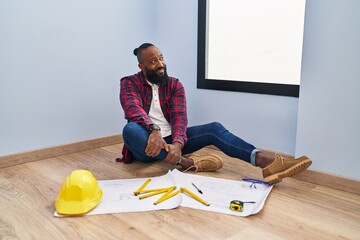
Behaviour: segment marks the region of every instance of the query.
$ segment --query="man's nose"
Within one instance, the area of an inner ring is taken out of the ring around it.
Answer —
[[[164,62],[160,60],[158,60],[158,65],[157,63],[158,67],[164,67]]]

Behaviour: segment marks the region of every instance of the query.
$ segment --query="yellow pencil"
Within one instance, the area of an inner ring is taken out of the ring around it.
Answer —
[[[149,177],[140,187],[139,189],[134,192],[134,195],[137,196],[137,192],[141,192],[148,184],[151,180]]]
[[[181,189],[180,189],[176,191],[175,191],[168,195],[164,198],[162,198],[158,199],[155,203],[154,201],[154,205],[156,205],[168,199],[173,197],[181,192]]]
[[[185,188],[180,188],[181,190],[189,195],[196,200],[205,205],[207,206],[211,205],[209,203],[199,197],[195,194],[189,190]]]
[[[144,195],[139,196],[139,199],[142,199],[157,195],[159,194],[168,192],[168,190],[170,189],[166,188],[165,189],[157,191],[152,192]]]

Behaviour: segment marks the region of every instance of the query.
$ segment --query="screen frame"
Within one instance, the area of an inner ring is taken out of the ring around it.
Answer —
[[[227,91],[245,92],[249,93],[264,94],[285,96],[294,97],[299,97],[299,92],[300,86],[298,85],[285,84],[269,83],[256,82],[238,81],[226,80],[212,79],[207,79],[205,75],[206,69],[206,58],[207,16],[207,0],[198,0],[198,43],[197,62],[197,88],[202,89],[220,90]]]

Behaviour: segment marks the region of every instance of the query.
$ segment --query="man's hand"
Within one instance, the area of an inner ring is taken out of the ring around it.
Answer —
[[[161,150],[165,148],[166,143],[162,137],[161,134],[161,132],[155,130],[150,133],[145,151],[145,153],[149,156],[154,157],[158,155],[159,154]]]
[[[182,145],[182,144],[178,142],[174,142],[173,144],[167,144],[165,145],[165,149],[168,153],[165,159],[164,160],[172,164],[177,164],[175,163],[179,162],[182,152],[181,153]]]

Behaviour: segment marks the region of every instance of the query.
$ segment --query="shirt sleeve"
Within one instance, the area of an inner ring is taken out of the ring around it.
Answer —
[[[147,113],[144,109],[144,104],[141,97],[140,88],[142,87],[142,83],[136,83],[136,79],[133,79],[129,77],[125,77],[120,80],[120,100],[126,119],[131,122],[135,122],[141,125],[148,130],[148,126],[152,124],[152,122],[149,117]]]
[[[184,146],[187,140],[187,136],[186,134],[188,121],[187,116],[186,97],[184,88],[180,81],[179,82],[178,80],[174,82],[175,86],[172,89],[170,108],[171,109],[170,114],[170,122],[172,130],[173,142],[180,142]]]

